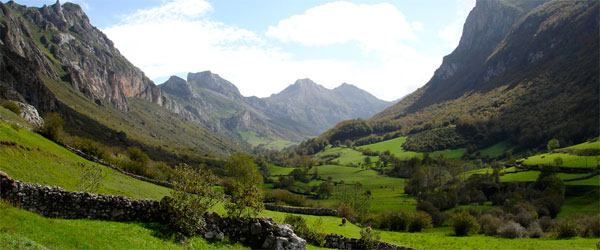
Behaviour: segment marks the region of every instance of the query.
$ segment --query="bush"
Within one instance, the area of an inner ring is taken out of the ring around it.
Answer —
[[[479,231],[480,227],[475,218],[471,215],[466,212],[460,212],[453,215],[450,219],[449,224],[453,229],[457,236],[466,236],[471,234],[475,234]]]
[[[597,216],[587,216],[579,220],[579,224],[581,225],[580,236],[583,237],[600,237],[600,215],[595,215]]]
[[[53,141],[58,142],[62,136],[63,130],[64,121],[58,113],[49,113],[44,116],[44,124],[40,130],[40,134]]]
[[[287,190],[277,189],[274,190],[265,194],[265,200],[268,201],[274,201],[277,203],[283,203],[287,205],[293,206],[308,207],[312,207],[314,204],[309,200],[301,196],[297,195],[294,194]]]
[[[314,223],[312,227],[308,226],[305,219],[301,216],[297,215],[290,215],[285,216],[284,223],[288,224],[293,227],[295,233],[300,237],[308,241],[308,242],[317,246],[323,246],[325,242],[325,238],[326,234],[323,230],[321,226],[322,226],[322,221],[320,218]]]
[[[413,213],[412,217],[408,226],[408,231],[411,232],[420,232],[424,230],[425,229],[429,229],[433,227],[432,224],[432,219],[430,215],[424,212],[420,211]]]
[[[422,201],[424,202],[419,203],[416,208],[419,211],[423,211],[427,213],[431,216],[433,224],[436,226],[440,226],[442,225],[444,221],[444,217],[443,215],[438,208],[434,206],[431,202],[427,201]]]
[[[223,199],[222,193],[216,190],[213,185],[216,181],[216,177],[209,171],[203,168],[193,169],[186,165],[180,165],[175,168],[175,173],[172,177],[174,187],[171,193],[171,198],[166,198],[161,201],[161,207],[167,212],[168,216],[165,216],[167,220],[167,225],[176,231],[189,236],[196,235],[205,225],[203,214]]]
[[[346,205],[342,204],[338,207],[337,211],[339,216],[347,219],[351,221],[354,221],[354,219],[356,216],[356,214],[354,210],[350,207]]]
[[[557,238],[569,238],[574,237],[578,235],[578,226],[576,222],[571,218],[564,218],[562,219],[556,220],[554,224],[554,229]]]
[[[99,159],[107,160],[109,155],[105,149],[98,143],[88,138],[77,138],[74,140],[74,144],[73,146],[83,152],[83,153],[97,157]]]
[[[231,179],[231,198],[225,205],[225,209],[229,217],[254,217],[261,211],[264,209],[262,189],[263,181],[262,176],[252,158],[250,155],[239,153],[234,153],[227,161],[225,168],[227,176]]]
[[[360,238],[363,244],[363,248],[366,249],[371,250],[378,249],[380,238],[380,234],[376,232],[372,232],[369,227],[366,229],[361,229],[360,233],[361,237],[362,238]]]
[[[504,238],[522,238],[529,234],[527,233],[525,228],[518,223],[513,221],[508,221],[508,222],[504,224],[498,228],[498,235]]]
[[[20,116],[21,110],[19,106],[19,105],[14,102],[9,100],[4,100],[1,105],[6,109],[9,110],[14,113]]]
[[[548,216],[544,216],[540,218],[539,221],[538,221],[541,228],[544,232],[548,232],[551,231],[553,225],[552,224],[552,219]]]
[[[92,165],[88,166],[82,164],[83,171],[79,180],[77,184],[77,189],[82,192],[97,192],[101,188],[103,179],[105,178],[106,174],[103,173],[103,169],[101,167]]]
[[[481,232],[488,236],[493,236],[497,234],[498,230],[503,221],[499,218],[491,214],[484,214],[478,219],[478,223],[479,223],[481,228],[480,232]]]
[[[531,225],[527,228],[528,236],[531,238],[540,238],[544,236],[544,231],[543,231],[541,226],[540,226],[539,222],[534,222],[530,224]]]

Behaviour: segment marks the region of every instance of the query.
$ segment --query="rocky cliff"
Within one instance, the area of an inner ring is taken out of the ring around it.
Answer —
[[[3,45],[20,56],[31,59],[42,70],[42,74],[56,80],[62,79],[70,83],[74,88],[99,105],[111,104],[123,111],[128,111],[127,97],[138,97],[163,106],[168,102],[158,87],[144,75],[142,71],[131,64],[126,58],[122,56],[109,39],[99,30],[91,25],[88,18],[80,6],[70,3],[61,4],[57,0],[56,4],[39,8],[28,8],[12,2],[5,4],[0,4],[0,13],[2,20],[1,37]]]
[[[191,111],[169,99],[162,90],[146,77],[142,71],[134,66],[116,49],[111,41],[99,30],[91,25],[88,18],[79,6],[71,3],[55,4],[38,8],[24,6],[11,2],[0,4],[0,98],[10,99],[34,105],[41,113],[60,112],[67,123],[66,128],[70,134],[89,137],[109,145],[118,146],[140,146],[160,160],[174,160],[180,153],[195,154],[214,153],[225,154],[238,149],[236,145],[215,135],[186,118],[192,116]]]
[[[599,71],[599,14],[597,1],[527,1],[505,0],[480,0],[470,13],[464,25],[463,32],[459,45],[451,54],[445,57],[442,64],[428,83],[401,101],[373,117],[372,123],[394,121],[401,125],[403,134],[419,134],[426,137],[435,137],[435,129],[447,127],[453,131],[456,124],[456,130],[466,143],[454,147],[483,148],[503,140],[517,146],[516,150],[543,147],[549,139],[556,138],[566,145],[580,142],[599,136],[599,91],[598,87]],[[409,142],[403,145],[409,147]]]
[[[241,139],[238,132],[250,131],[264,138],[278,138],[293,141],[298,141],[304,138],[317,135],[339,122],[346,119],[361,118],[368,118],[392,104],[378,99],[370,94],[350,84],[343,84],[338,88],[331,90],[325,88],[308,79],[301,79],[281,92],[268,98],[244,97],[234,84],[209,71],[194,73],[189,73],[186,80],[174,76],[164,83],[159,85],[162,90],[172,96],[175,101],[187,111],[185,115],[190,119],[198,121],[218,133],[233,139]]]

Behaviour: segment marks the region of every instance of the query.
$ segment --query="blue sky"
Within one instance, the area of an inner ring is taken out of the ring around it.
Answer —
[[[171,75],[185,76],[189,72],[210,70],[237,85],[243,95],[264,97],[280,91],[300,78],[309,78],[326,87],[333,88],[346,81],[370,92],[381,99],[393,100],[408,94],[426,83],[440,64],[443,57],[451,52],[458,43],[466,17],[475,4],[474,0],[425,0],[352,1],[298,0],[118,0],[71,0],[83,7],[93,25],[105,32],[119,50],[159,85]],[[50,0],[16,0],[21,4],[36,6],[55,3]]]

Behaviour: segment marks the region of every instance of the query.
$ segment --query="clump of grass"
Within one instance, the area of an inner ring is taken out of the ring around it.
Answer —
[[[2,100],[1,106],[9,110],[18,115],[21,113],[21,110],[18,104],[17,104],[13,101],[8,100],[4,100],[3,102]]]

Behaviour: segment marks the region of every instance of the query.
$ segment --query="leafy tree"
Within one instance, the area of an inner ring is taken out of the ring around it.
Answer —
[[[555,149],[560,147],[558,139],[551,139],[547,144],[547,148],[549,153],[553,151]]]
[[[303,182],[307,183],[310,181],[305,172],[300,169],[294,169],[294,170],[290,172],[290,177],[291,175],[294,179],[294,180]]]
[[[44,116],[44,124],[42,127],[39,132],[47,138],[54,141],[59,141],[62,135],[63,131],[64,121],[58,113],[49,113]]]
[[[351,208],[355,211],[357,216],[359,220],[367,218],[371,205],[371,197],[370,193],[365,191],[361,185],[358,182],[357,184],[344,187],[337,188],[333,196],[336,201],[341,204],[347,206]]]
[[[319,198],[324,199],[330,197],[334,190],[334,188],[331,182],[322,182],[319,186],[317,190],[317,195],[318,193]]]
[[[226,173],[232,182],[230,201],[224,205],[229,217],[252,217],[258,215],[258,213],[264,209],[264,205],[262,202],[262,187],[263,181],[262,176],[259,172],[256,165],[253,161],[251,156],[241,153],[235,153],[228,159],[225,167]]]
[[[161,203],[162,208],[166,210],[169,215],[167,218],[167,224],[173,229],[186,235],[193,236],[204,227],[205,223],[203,214],[219,202],[223,200],[223,194],[213,187],[217,180],[215,176],[209,171],[203,168],[194,169],[184,164],[175,167],[174,175],[171,177],[174,187],[171,193],[171,199],[164,199]]]

